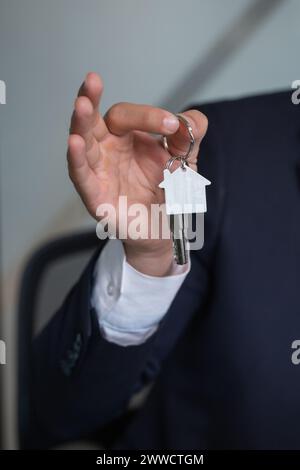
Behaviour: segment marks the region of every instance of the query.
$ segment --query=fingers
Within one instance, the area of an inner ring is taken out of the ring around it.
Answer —
[[[108,130],[101,115],[99,111],[99,107],[101,98],[103,91],[103,83],[101,77],[97,74],[93,72],[89,72],[86,77],[85,80],[81,86],[79,91],[78,96],[85,96],[90,99],[93,107],[93,119],[94,123],[93,132],[95,137],[99,142],[108,132]]]
[[[67,157],[69,173],[70,177],[74,184],[81,184],[85,182],[89,177],[91,171],[88,164],[86,157],[86,147],[84,139],[78,135],[74,134],[69,136]]]
[[[208,126],[208,119],[204,114],[197,110],[189,110],[181,114],[188,120],[192,128],[195,141],[194,148],[190,157],[189,158],[189,163],[196,163],[197,157],[199,151],[199,147],[202,140],[206,133]],[[177,155],[183,155],[187,152],[189,145],[189,136],[186,128],[184,124],[180,122],[180,125],[178,130],[175,134],[171,135],[168,139],[169,148],[171,153]]]
[[[93,107],[90,99],[85,96],[80,96],[82,97],[77,98],[75,102],[74,109],[71,122],[70,134],[76,134],[80,136],[84,139],[87,150],[90,150],[93,144],[94,139],[93,130],[94,124]]]
[[[78,92],[78,96],[85,96],[89,98],[92,104],[94,109],[98,111],[100,100],[103,90],[103,84],[101,79],[99,75],[93,72],[91,72],[86,75],[85,81],[82,84]]]
[[[174,133],[179,127],[179,122],[175,115],[165,110],[148,105],[135,104],[123,102],[113,105],[108,111],[104,117],[104,120],[110,132],[115,135],[120,136],[134,130],[144,131],[151,133],[166,134],[168,135]]]
[[[85,141],[81,136],[74,134],[69,136],[67,157],[68,163],[69,176],[83,201],[92,216],[95,217],[95,212],[97,205],[97,200],[99,193],[99,182],[90,167],[88,162]]]
[[[70,131],[71,134],[77,134],[82,136],[86,142],[88,151],[91,147],[94,139],[100,141],[108,132],[108,131],[103,119],[99,113],[98,108],[103,89],[102,81],[98,75],[94,73],[89,73],[80,88],[78,94],[78,96],[75,102],[73,115],[72,115]]]

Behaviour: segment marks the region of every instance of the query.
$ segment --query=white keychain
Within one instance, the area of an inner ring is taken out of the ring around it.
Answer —
[[[185,164],[184,168],[181,166],[173,172],[166,168],[163,173],[164,179],[159,185],[159,187],[165,189],[166,214],[203,213],[207,211],[206,196],[206,186],[211,184],[211,182]]]
[[[206,186],[211,185],[210,181],[189,167],[187,161],[193,149],[195,141],[190,124],[183,115],[177,114],[178,119],[186,126],[190,137],[190,144],[186,155],[172,155],[168,161],[165,169],[163,173],[164,179],[159,185],[165,192],[166,212],[170,217],[170,228],[172,235],[174,251],[174,256],[177,263],[181,265],[187,263],[187,259],[188,240],[186,236],[186,214],[203,213],[207,212],[206,195]],[[175,160],[179,160],[181,164],[175,171],[171,172],[170,170]],[[164,148],[169,151],[166,135],[163,139]]]

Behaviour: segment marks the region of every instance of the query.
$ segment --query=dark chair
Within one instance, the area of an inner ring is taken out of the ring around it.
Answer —
[[[28,432],[32,411],[31,373],[32,339],[48,321],[58,308],[71,287],[78,279],[92,253],[102,243],[96,236],[95,232],[86,232],[62,237],[49,242],[38,249],[30,258],[26,264],[21,280],[20,285],[18,316],[18,417],[19,445],[22,450],[28,448]]]

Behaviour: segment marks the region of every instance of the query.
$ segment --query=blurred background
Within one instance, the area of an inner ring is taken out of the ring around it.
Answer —
[[[1,210],[1,339],[6,341],[6,365],[0,365],[1,429],[2,448],[18,449],[16,368],[17,364],[17,309],[20,278],[25,262],[37,247],[54,237],[95,227],[93,220],[88,216],[68,179],[65,160],[66,143],[71,112],[76,92],[88,71],[96,71],[103,76],[105,90],[101,107],[103,112],[116,101],[130,101],[164,106],[173,111],[178,111],[190,103],[203,102],[290,88],[293,80],[300,79],[298,53],[300,42],[300,0],[294,0],[17,0],[0,0],[0,79],[6,83],[6,104],[0,104]]]

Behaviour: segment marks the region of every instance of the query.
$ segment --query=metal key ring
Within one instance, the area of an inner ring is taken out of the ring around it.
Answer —
[[[165,168],[169,170],[170,170],[172,166],[175,161],[180,160],[180,164],[182,169],[185,170],[187,165],[188,167],[189,165],[188,161],[184,158],[179,156],[172,156],[167,162]]]
[[[167,136],[163,135],[162,138],[163,145],[165,150],[173,157],[177,159],[186,160],[187,160],[192,152],[193,149],[195,144],[195,139],[192,130],[192,128],[189,122],[185,117],[180,114],[176,114],[177,118],[184,124],[188,132],[190,138],[189,147],[187,153],[184,155],[172,155],[169,148],[167,138]]]

